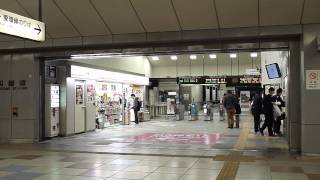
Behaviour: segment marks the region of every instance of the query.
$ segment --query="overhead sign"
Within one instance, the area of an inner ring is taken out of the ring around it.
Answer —
[[[260,75],[261,74],[258,69],[246,69],[246,74],[249,75]]]
[[[42,22],[35,20],[19,15],[3,10],[0,9],[0,33],[2,33],[20,37],[37,41],[45,41],[45,24]]]
[[[320,90],[320,70],[307,70],[306,73],[306,89],[311,90]]]

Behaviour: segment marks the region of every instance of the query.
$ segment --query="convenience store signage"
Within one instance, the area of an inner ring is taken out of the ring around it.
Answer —
[[[0,9],[0,33],[8,34],[9,35],[16,36],[36,41],[45,41],[45,24],[42,22],[32,19],[16,14]]]
[[[72,65],[71,68],[71,77],[74,78],[79,78],[104,81],[129,84],[145,85],[149,85],[149,78],[144,76],[135,75],[109,71],[84,67]]]

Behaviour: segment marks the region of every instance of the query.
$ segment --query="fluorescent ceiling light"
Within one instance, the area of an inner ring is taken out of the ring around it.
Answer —
[[[118,53],[97,53],[95,54],[77,54],[71,55],[71,59],[94,59],[107,58],[111,58],[128,57],[135,57],[131,55],[129,55]]]
[[[178,60],[178,57],[176,55],[172,55],[171,57],[170,55],[171,60]]]
[[[257,52],[254,52],[250,53],[250,55],[252,58],[256,58],[258,55],[258,53]]]
[[[209,57],[211,59],[216,59],[217,57],[217,55],[215,54],[210,54]]]
[[[197,56],[195,55],[190,55],[190,59],[192,60],[196,60],[197,58]]]
[[[152,60],[154,61],[158,61],[159,59],[159,57],[157,56],[152,56]]]
[[[91,55],[87,56],[88,55],[77,55],[75,56],[71,56],[71,59],[95,59],[106,58],[110,58],[113,56],[107,55],[93,55],[95,56]]]
[[[237,58],[237,54],[236,53],[232,53],[231,55],[230,53],[230,58]]]

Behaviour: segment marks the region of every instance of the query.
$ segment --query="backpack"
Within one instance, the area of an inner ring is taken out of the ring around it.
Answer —
[[[137,106],[137,111],[140,111],[142,104],[141,100],[140,102],[139,100]]]

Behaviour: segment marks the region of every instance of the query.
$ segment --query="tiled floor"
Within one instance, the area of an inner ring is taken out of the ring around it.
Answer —
[[[0,155],[7,158],[0,160],[0,180],[61,180],[67,179],[74,180],[83,179],[87,180],[96,179],[104,180],[109,179],[134,179],[157,180],[183,180],[230,179],[249,180],[253,179],[264,180],[315,180],[320,178],[320,159],[306,160],[296,158],[296,156],[289,156],[284,158],[279,155],[275,155],[271,158],[264,157],[262,161],[254,152],[251,156],[257,157],[254,160],[249,162],[242,159],[244,152],[228,155],[233,158],[222,160],[215,157],[211,158],[196,157],[192,158],[188,157],[147,156],[141,155],[118,155],[85,153],[65,153],[46,151],[32,151],[18,150],[12,151],[4,149],[0,149]],[[30,158],[21,160],[17,160],[20,155],[35,156],[35,158]],[[236,167],[235,175],[229,175],[234,164]],[[226,167],[229,171],[222,172]],[[87,162],[89,158],[92,162]],[[245,152],[247,155],[251,152]],[[68,162],[64,161],[68,158]],[[98,163],[93,162],[98,160]]]
[[[252,124],[252,116],[248,114],[241,115],[241,129],[228,129],[225,121],[219,121],[219,117],[216,113],[213,121],[204,121],[204,116],[199,116],[199,121],[193,121],[183,120],[181,121],[167,120],[159,118],[151,121],[141,123],[137,125],[132,124],[127,126],[117,125],[103,130],[61,138],[57,138],[43,142],[37,146],[40,149],[62,151],[60,150],[75,152],[115,153],[126,154],[170,155],[193,156],[212,156],[218,154],[228,153],[227,150],[268,150],[287,151],[287,143],[284,137],[270,137],[258,135],[253,133]],[[242,140],[239,146],[239,136],[244,133]]]
[[[243,116],[240,129],[227,130],[225,122],[215,120],[211,122],[197,121],[154,121],[143,123],[137,126],[119,126],[101,131],[64,138],[59,138],[40,144],[0,144],[0,180],[97,180],[126,179],[161,180],[235,180],[320,180],[320,158],[312,157],[303,157],[288,152],[284,137],[264,137],[252,133],[250,116]]]

